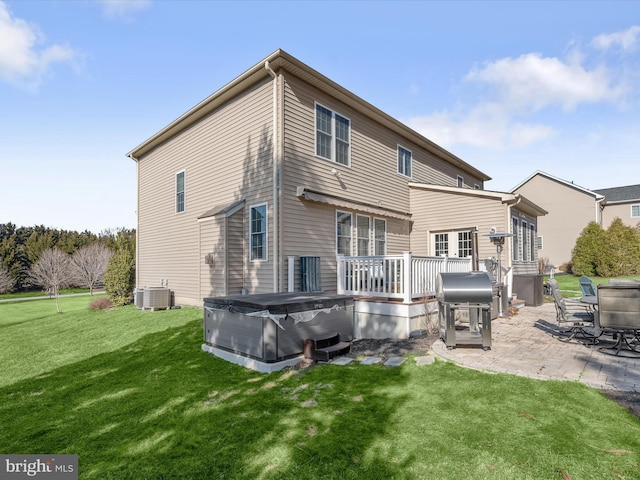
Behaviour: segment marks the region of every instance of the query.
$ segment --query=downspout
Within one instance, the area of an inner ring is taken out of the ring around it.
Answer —
[[[272,193],[273,225],[273,291],[276,292],[280,291],[279,286],[279,240],[279,197],[278,193],[279,189],[279,147],[278,143],[279,137],[279,133],[277,117],[277,96],[278,92],[277,87],[277,76],[273,69],[269,66],[269,61],[265,61],[264,68],[273,79],[272,98],[272,137],[273,141],[272,150],[272,175],[273,189]]]
[[[596,199],[595,204],[595,219],[597,224],[601,226],[602,226],[602,214],[603,208],[601,204],[605,199],[604,195],[601,199]]]

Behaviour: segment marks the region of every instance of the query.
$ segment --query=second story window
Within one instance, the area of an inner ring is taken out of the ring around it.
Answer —
[[[631,208],[631,217],[634,218],[640,217],[640,204],[636,205],[632,205]]]
[[[185,172],[183,171],[176,174],[176,213],[179,213],[185,211]]]
[[[457,186],[461,188],[464,186],[464,178],[461,176],[457,176]]]
[[[350,120],[339,114],[320,105],[316,105],[316,155],[343,165],[350,165]]]
[[[398,173],[399,173],[408,177],[411,177],[412,152],[398,145]]]

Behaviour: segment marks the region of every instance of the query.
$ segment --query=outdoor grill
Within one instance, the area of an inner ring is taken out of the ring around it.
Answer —
[[[436,285],[436,296],[439,306],[439,317],[440,335],[447,348],[451,349],[459,345],[481,345],[484,350],[491,349],[491,306],[493,298],[493,290],[490,276],[485,272],[439,273]]]

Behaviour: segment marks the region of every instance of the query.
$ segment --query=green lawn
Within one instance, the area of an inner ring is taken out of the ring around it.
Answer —
[[[571,274],[556,274],[554,277],[558,282],[559,289],[563,296],[568,298],[575,297],[579,297],[583,296],[579,285],[579,276],[575,276]],[[590,277],[590,278],[596,286],[602,283],[609,283],[609,277],[595,277]],[[616,277],[620,279],[640,279],[640,276],[627,276],[625,277]],[[544,280],[545,282],[550,276],[545,276]]]
[[[90,298],[62,298],[64,314],[55,314],[55,306],[47,300],[0,305],[0,453],[78,453],[81,479],[477,479],[639,479],[640,457],[640,421],[595,390],[578,383],[537,381],[504,374],[481,373],[441,361],[419,368],[411,359],[398,369],[379,366],[316,366],[307,370],[260,374],[225,362],[201,351],[201,310],[193,308],[145,313],[130,307],[109,311],[87,311]]]

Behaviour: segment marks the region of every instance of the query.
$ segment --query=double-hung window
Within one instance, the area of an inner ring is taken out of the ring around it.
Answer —
[[[340,254],[348,256],[352,255],[351,246],[351,239],[352,217],[351,213],[339,211],[336,211],[336,236],[337,254]]]
[[[366,216],[356,215],[357,228],[356,226],[357,234],[357,256],[370,256],[370,217]]]
[[[408,177],[411,177],[412,161],[412,152],[399,145],[398,146],[397,157],[397,161],[398,173],[399,173]]]
[[[632,218],[636,218],[640,217],[640,204],[636,205],[631,205],[631,216]]]
[[[320,105],[316,104],[316,155],[321,157],[343,165],[350,165],[350,120],[347,118],[331,110]]]
[[[181,171],[176,174],[176,213],[185,212],[185,172]]]
[[[519,220],[513,216],[512,221],[512,235],[513,233],[512,242],[512,259],[517,262],[520,258],[519,232]]]
[[[529,228],[530,226],[530,235],[531,239],[530,244],[530,261],[534,262],[536,259],[536,228],[535,224],[531,223],[530,222]]]
[[[375,247],[374,254],[377,255],[386,255],[386,221],[382,219],[377,219],[377,217],[374,221],[374,236],[375,242],[374,249]]]
[[[528,225],[527,221],[522,221],[522,249],[523,251],[522,256],[522,260],[526,262],[530,260],[529,257],[530,252],[529,248]]]
[[[267,204],[261,204],[250,207],[250,261],[263,260],[267,260]]]

